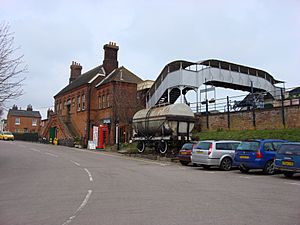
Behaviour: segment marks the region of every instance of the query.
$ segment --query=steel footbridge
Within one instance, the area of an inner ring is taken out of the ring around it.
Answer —
[[[196,92],[196,102],[198,102],[198,90],[201,85],[212,85],[216,87],[221,87],[250,92],[268,92],[274,99],[280,97],[281,88],[274,85],[282,82],[275,79],[267,72],[259,69],[219,60],[211,59],[197,62],[191,62],[182,60],[174,61],[166,65],[148,92],[146,98],[146,104],[147,108],[157,105],[166,103],[173,104],[180,97],[180,102],[184,102],[185,95],[188,91],[193,90]]]

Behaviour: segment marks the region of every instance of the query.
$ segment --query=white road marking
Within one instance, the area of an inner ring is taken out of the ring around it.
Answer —
[[[79,163],[72,160],[70,160],[71,162],[80,167],[80,164]]]
[[[40,150],[32,148],[29,149],[36,152],[42,152]]]
[[[211,174],[215,174],[215,172],[211,171],[204,171],[204,173]]]
[[[44,154],[54,157],[58,157],[59,156],[51,153],[45,152]]]
[[[92,190],[88,190],[88,192],[84,200],[77,210],[75,212],[71,217],[68,217],[70,218],[61,225],[66,225],[72,222],[83,208],[85,207],[88,202],[89,199],[92,193]]]
[[[87,168],[84,168],[84,169],[88,174],[89,178],[92,183],[93,180],[92,175],[91,174]]]
[[[300,186],[300,183],[296,183],[288,182],[284,182],[285,184],[298,185]]]
[[[252,179],[252,177],[246,176],[238,176],[241,178],[248,179]]]

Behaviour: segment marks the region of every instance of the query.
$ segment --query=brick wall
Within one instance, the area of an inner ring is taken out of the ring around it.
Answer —
[[[39,118],[23,117],[19,116],[9,116],[7,119],[7,130],[9,130],[11,132],[18,132],[22,133],[25,132],[32,133],[39,132],[40,128],[41,119]],[[16,119],[17,117],[20,118],[20,124],[16,124]],[[33,119],[36,119],[37,123],[36,122],[36,126],[33,126],[32,121],[33,123]]]
[[[255,122],[256,126],[254,128],[253,121],[253,115],[252,111],[232,112],[230,114],[230,130],[247,130],[256,129],[260,130],[269,129],[294,128],[300,128],[300,105],[296,106],[289,106],[284,108],[285,122],[285,127],[283,123],[282,110],[280,107],[269,109],[255,109]],[[228,130],[228,117],[227,113],[220,113],[216,114],[209,114],[209,131],[224,130]],[[202,115],[198,117],[198,125],[197,129],[204,131],[208,130],[207,129],[206,122],[206,115]]]

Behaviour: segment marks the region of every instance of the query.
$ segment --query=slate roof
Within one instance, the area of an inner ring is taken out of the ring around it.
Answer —
[[[81,75],[75,80],[62,89],[61,91],[57,93],[54,97],[61,95],[76,88],[88,83],[90,81],[98,74],[103,74],[102,65],[100,65],[92,69]]]
[[[98,84],[95,86],[97,87],[108,83],[114,81],[138,84],[144,81],[123,66],[121,66],[113,71],[112,73],[108,75]]]
[[[38,111],[33,111],[21,110],[9,109],[8,116],[12,116],[25,117],[37,118],[41,118],[40,112]]]

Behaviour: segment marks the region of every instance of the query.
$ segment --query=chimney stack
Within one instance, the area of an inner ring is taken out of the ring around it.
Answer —
[[[115,69],[118,68],[117,53],[119,49],[119,47],[113,42],[109,42],[109,44],[105,44],[103,47],[104,51],[104,55],[103,66],[107,76],[109,74]]]
[[[72,61],[72,63],[70,67],[71,71],[70,69],[70,74],[69,83],[71,83],[78,78],[81,74],[82,66],[80,65],[81,64],[74,61]]]
[[[30,103],[27,107],[27,111],[33,111],[32,105]]]

